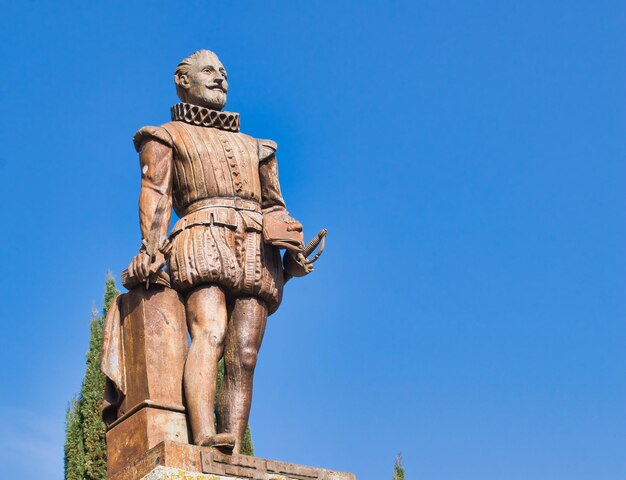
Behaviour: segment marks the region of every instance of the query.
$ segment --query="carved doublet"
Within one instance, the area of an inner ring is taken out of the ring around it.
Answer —
[[[144,127],[137,132],[134,139],[136,149],[141,152],[147,140],[155,140],[172,148],[171,164],[161,167],[170,169],[171,188],[167,189],[172,200],[172,206],[180,218],[170,233],[171,249],[168,264],[172,287],[181,292],[186,291],[200,284],[214,284],[222,287],[228,296],[256,296],[265,301],[271,313],[278,307],[282,295],[283,277],[282,264],[278,248],[262,241],[263,211],[284,210],[284,202],[280,193],[274,155],[276,144],[268,140],[258,140],[239,132],[176,120],[157,127]]]
[[[182,215],[186,208],[192,203],[202,199],[218,197],[238,197],[257,202],[261,202],[261,188],[259,176],[259,144],[257,140],[245,134],[201,126],[192,125],[177,121],[168,123],[162,126],[171,137],[174,155],[173,204],[178,215]]]

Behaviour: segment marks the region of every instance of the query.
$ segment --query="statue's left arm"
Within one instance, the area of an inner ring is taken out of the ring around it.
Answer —
[[[275,212],[280,212],[288,215],[283,197],[281,191],[278,176],[278,166],[276,156],[277,143],[270,140],[259,140],[259,170],[262,198],[262,204],[263,214]]]
[[[287,210],[281,193],[278,175],[278,166],[275,152],[277,147],[275,142],[268,140],[259,140],[259,170],[262,198],[263,223],[264,237],[265,241],[281,248],[287,249],[284,259],[285,274],[287,279],[293,276],[302,276],[313,271],[312,265],[307,262],[303,253],[305,248],[301,223],[294,219]]]
[[[285,236],[292,237],[288,245],[279,244],[277,245],[291,250],[297,250],[302,248],[302,225],[289,214],[282,196],[278,176],[278,168],[276,156],[276,143],[270,140],[259,140],[259,174],[261,186],[261,203],[264,225],[277,231],[283,226]],[[275,243],[270,239],[268,239],[266,234],[266,241],[269,240],[269,243]]]

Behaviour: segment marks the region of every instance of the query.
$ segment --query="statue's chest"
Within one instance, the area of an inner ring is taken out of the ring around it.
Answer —
[[[174,141],[174,154],[175,174],[178,184],[186,188],[200,192],[205,191],[209,196],[214,194],[240,196],[248,198],[257,197],[260,192],[258,169],[259,161],[258,144],[256,140],[244,134],[224,131],[214,128],[186,125],[176,125]]]
[[[185,126],[185,132],[175,142],[175,161],[186,163],[199,163],[204,165],[217,167],[225,164],[234,168],[236,164],[240,168],[258,168],[258,146],[255,140],[243,134],[223,131],[213,128],[190,126]]]

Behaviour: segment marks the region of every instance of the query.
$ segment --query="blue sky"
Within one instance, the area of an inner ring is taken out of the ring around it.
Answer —
[[[62,479],[63,420],[67,402],[81,385],[92,304],[100,307],[105,274],[110,268],[118,278],[139,246],[137,206],[140,167],[130,139],[138,127],[166,122],[175,97],[172,75],[178,60],[200,48],[216,50],[229,71],[229,110],[240,112],[244,132],[277,141],[282,189],[290,210],[309,234],[328,227],[328,247],[312,276],[289,283],[281,309],[270,319],[257,370],[251,425],[258,456],[355,472],[360,480],[390,479],[395,454],[401,450],[410,480],[623,479],[626,473],[625,190],[626,47],[624,42],[625,4],[617,1],[429,1],[405,2],[54,2],[28,1],[3,2],[0,18],[0,204],[3,254],[0,351],[0,463],[5,477]]]

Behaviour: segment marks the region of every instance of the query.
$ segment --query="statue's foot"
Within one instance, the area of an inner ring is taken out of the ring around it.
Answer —
[[[234,434],[226,432],[221,433],[204,437],[198,444],[199,446],[216,448],[224,453],[232,453],[236,442],[236,439]]]

